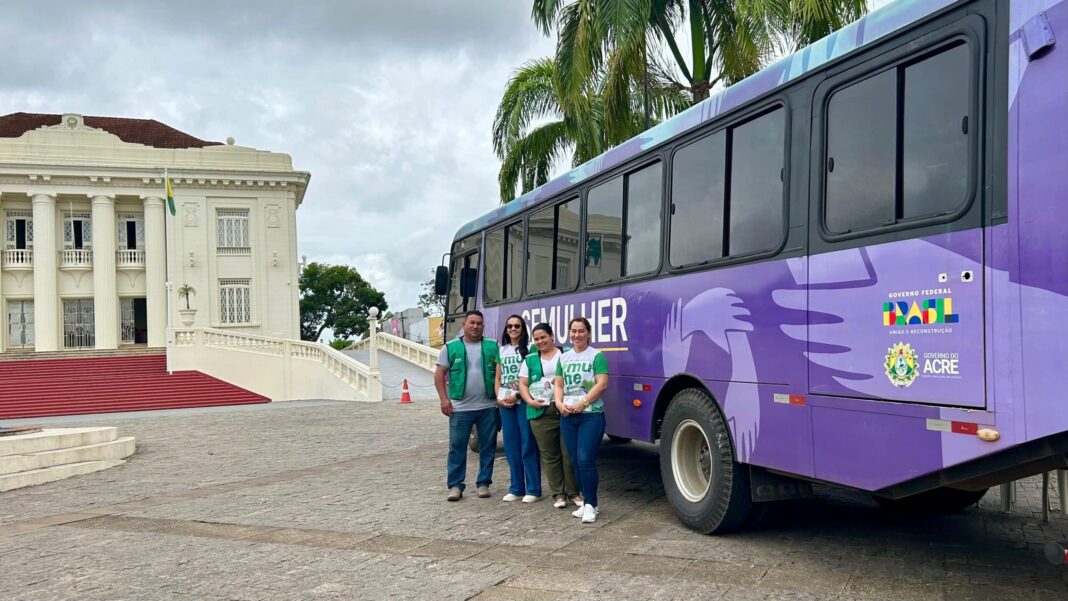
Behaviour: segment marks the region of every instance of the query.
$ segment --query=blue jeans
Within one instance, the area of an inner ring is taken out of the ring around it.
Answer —
[[[477,427],[477,433],[479,445],[479,470],[476,482],[477,486],[489,486],[492,482],[492,472],[497,443],[497,407],[490,407],[485,409],[470,411],[454,411],[449,418],[449,449],[447,459],[447,488],[457,487],[464,491],[465,485],[468,440],[473,426]]]
[[[596,460],[600,444],[605,432],[605,418],[603,412],[562,416],[560,420],[560,433],[574,466],[576,475],[585,503],[597,507],[598,474]]]
[[[526,415],[526,406],[519,402],[514,408],[501,407],[500,411],[504,451],[510,468],[511,484],[509,490],[510,494],[542,496],[541,477],[538,447]]]

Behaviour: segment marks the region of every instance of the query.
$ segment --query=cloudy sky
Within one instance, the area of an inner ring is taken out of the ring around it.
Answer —
[[[496,105],[513,69],[527,60],[551,54],[554,45],[531,25],[529,0],[362,0],[342,2],[246,1],[84,1],[16,0],[5,2],[5,18],[0,21],[0,55],[5,56],[0,78],[0,115],[18,111],[154,118],[200,138],[221,141],[232,135],[238,144],[292,155],[295,168],[313,173],[304,203],[298,211],[298,251],[310,260],[349,264],[382,291],[394,310],[414,306],[421,286],[448,247],[458,226],[497,205],[496,171],[500,165],[491,149],[490,130]]]
[[[497,103],[512,71],[527,60],[552,54],[553,41],[540,35],[529,19],[531,0],[351,0],[347,1],[205,0],[6,0],[0,27],[0,114],[23,111],[156,119],[200,138],[221,141],[232,135],[240,145],[291,154],[296,168],[313,174],[298,220],[298,252],[310,260],[351,265],[384,293],[393,310],[414,306],[421,287],[461,224],[496,206],[498,161],[490,148],[490,130]]]

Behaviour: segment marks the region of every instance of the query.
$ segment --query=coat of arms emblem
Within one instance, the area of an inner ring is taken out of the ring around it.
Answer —
[[[888,378],[893,385],[899,387],[907,387],[911,385],[919,374],[918,367],[917,352],[907,343],[897,343],[888,349],[884,364],[885,371]]]

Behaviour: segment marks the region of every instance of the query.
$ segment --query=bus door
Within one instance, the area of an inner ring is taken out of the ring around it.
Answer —
[[[981,219],[982,177],[978,149],[982,131],[980,105],[972,91],[979,80],[981,30],[966,20],[963,25],[945,29],[824,80],[816,90],[817,133],[814,137],[814,217],[810,231],[808,348],[810,392],[814,394],[973,408],[985,408],[984,295],[984,239]]]

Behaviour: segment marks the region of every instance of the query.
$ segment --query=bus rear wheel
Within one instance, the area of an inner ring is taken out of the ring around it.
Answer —
[[[911,513],[949,513],[958,512],[977,504],[986,493],[988,489],[984,489],[977,491],[970,491],[946,487],[942,487],[899,499],[890,499],[883,497],[874,496],[875,501],[882,507],[888,510]]]
[[[753,508],[747,469],[735,460],[727,425],[719,409],[709,394],[704,390],[691,388],[679,392],[670,402],[663,422],[660,446],[660,464],[665,493],[678,519],[689,528],[707,534],[730,532],[744,527]]]

